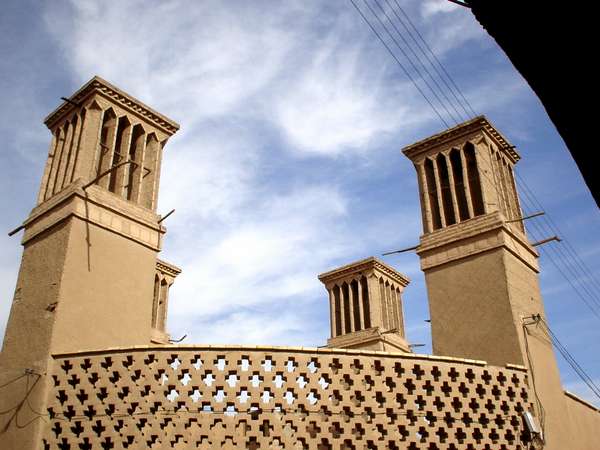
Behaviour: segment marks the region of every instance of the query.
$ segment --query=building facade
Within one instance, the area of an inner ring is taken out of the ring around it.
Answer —
[[[512,169],[520,156],[485,117],[479,117],[403,149],[418,173],[424,231],[417,249],[428,288],[434,356],[413,354],[405,336],[402,297],[409,279],[377,258],[368,258],[318,275],[329,295],[331,336],[323,348],[183,345],[170,342],[166,327],[168,291],[181,269],[157,258],[166,230],[156,208],[164,146],[180,126],[99,77],[94,77],[45,119],[52,138],[36,206],[22,225],[24,251],[0,360],[0,449],[165,449],[218,448],[491,450],[496,449],[595,449],[594,429],[600,425],[600,410],[563,391],[552,347],[546,335],[543,304],[538,283],[537,253],[525,234]]]

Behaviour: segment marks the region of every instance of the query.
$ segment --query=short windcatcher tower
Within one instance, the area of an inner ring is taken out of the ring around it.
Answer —
[[[371,257],[333,270],[319,275],[319,280],[324,283],[329,295],[331,336],[326,346],[336,348],[351,348],[396,351],[410,351],[405,335],[401,293],[410,280],[391,267],[375,258]]]

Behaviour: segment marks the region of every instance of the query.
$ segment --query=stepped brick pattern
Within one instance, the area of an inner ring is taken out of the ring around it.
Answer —
[[[123,448],[137,449],[244,448],[345,449],[529,449],[520,416],[523,410],[534,411],[526,371],[518,367],[490,367],[479,361],[434,357],[410,354],[326,349],[182,346],[111,350],[55,356],[48,410],[51,417],[44,431],[44,441],[46,449],[100,449]]]

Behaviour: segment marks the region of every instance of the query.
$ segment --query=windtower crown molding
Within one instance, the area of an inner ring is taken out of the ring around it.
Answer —
[[[44,123],[49,129],[53,129],[56,124],[85,104],[87,100],[95,94],[97,94],[111,101],[116,103],[129,112],[149,122],[170,136],[180,129],[180,125],[176,122],[151,108],[136,98],[126,93],[102,78],[96,75],[89,81],[79,89],[44,119]]]

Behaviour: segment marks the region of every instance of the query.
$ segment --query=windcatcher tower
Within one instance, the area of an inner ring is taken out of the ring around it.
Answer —
[[[417,251],[420,257],[428,291],[434,354],[484,360],[491,364],[501,366],[513,364],[528,366],[538,402],[538,413],[547,433],[547,449],[569,448],[569,443],[560,441],[568,434],[563,416],[564,398],[552,345],[539,322],[531,316],[545,316],[538,280],[538,254],[526,237],[512,168],[520,158],[514,148],[484,117],[480,116],[446,131],[404,148],[403,152],[414,164],[417,171],[424,231]]]
[[[405,334],[401,295],[403,290],[409,284],[409,279],[386,264],[373,257],[371,257],[341,267],[319,275],[319,280],[324,283],[329,295],[331,334],[326,346],[333,348],[348,348],[406,352],[410,351]]]
[[[36,205],[23,224],[24,232],[22,242],[24,249],[15,293],[0,360],[0,367],[4,374],[29,372],[27,386],[12,386],[22,399],[22,391],[31,388],[29,376],[42,375],[35,383],[35,391],[27,399],[34,404],[43,397],[44,374],[52,354],[80,350],[155,343],[168,343],[165,322],[168,289],[179,271],[176,267],[157,259],[165,229],[156,210],[162,154],[165,143],[180,128],[177,124],[98,77],[94,77],[45,119],[52,138]],[[5,420],[27,421],[26,411],[21,411],[20,420],[6,414]],[[15,402],[4,395],[1,410]],[[1,439],[10,449],[10,435]]]

